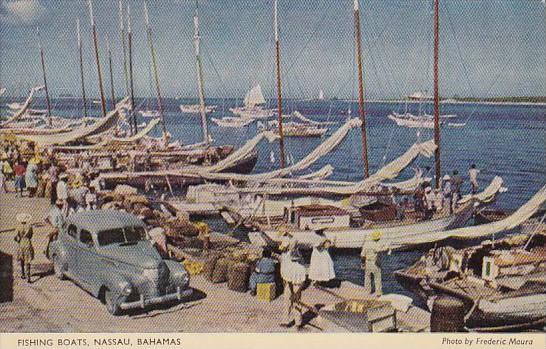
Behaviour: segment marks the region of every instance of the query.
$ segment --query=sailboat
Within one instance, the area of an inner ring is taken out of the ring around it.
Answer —
[[[306,181],[285,179],[287,183],[292,182],[291,186],[284,188],[272,188],[268,191],[262,189],[264,196],[273,195],[294,195],[304,193],[311,195],[321,195],[334,193],[339,195],[360,194],[377,198],[378,206],[374,203],[360,208],[360,212],[368,218],[354,226],[347,211],[327,206],[311,212],[305,207],[287,207],[281,224],[284,231],[288,231],[298,243],[305,247],[311,247],[315,245],[317,237],[312,229],[325,228],[324,233],[334,246],[340,248],[360,248],[373,232],[379,230],[383,233],[382,241],[390,242],[388,249],[404,248],[420,237],[428,237],[435,232],[456,228],[465,224],[471,217],[477,204],[490,202],[502,188],[502,179],[496,176],[491,183],[482,193],[463,198],[453,213],[448,210],[440,210],[428,219],[421,218],[408,209],[402,220],[397,219],[394,213],[386,214],[395,209],[392,200],[378,200],[395,195],[394,191],[382,185],[381,180],[394,178],[420,154],[435,156],[435,186],[437,190],[440,186],[441,171],[440,160],[440,118],[438,84],[438,49],[439,45],[437,0],[435,4],[434,87],[434,141],[416,144],[406,153],[371,176],[368,175],[367,149],[360,38],[360,19],[359,0],[354,0],[355,34],[359,79],[359,112],[361,119],[364,166],[364,180],[345,188],[333,182],[321,188],[320,182],[307,182],[311,186],[298,188],[293,184],[306,183]],[[255,244],[264,245],[278,244],[282,239],[278,232],[278,228],[269,222],[255,233],[250,233],[249,237]],[[316,222],[323,222],[322,226],[308,224],[310,220]],[[412,190],[404,192],[408,194],[413,193]],[[265,202],[264,207],[270,203]]]
[[[183,104],[179,106],[180,111],[183,113],[192,114],[196,114],[200,113],[200,105],[198,104]],[[217,106],[215,105],[207,105],[205,108],[206,113],[210,113],[214,112],[217,108]]]
[[[318,100],[321,101],[325,100],[325,98],[324,93],[322,89],[320,89],[318,97]]]
[[[405,288],[415,294],[430,306],[438,295],[448,295],[460,299],[465,305],[465,326],[473,331],[505,331],[545,326],[546,320],[546,295],[544,287],[546,283],[546,231],[540,226],[546,216],[543,215],[539,225],[527,232],[512,233],[501,239],[486,240],[480,244],[460,249],[444,246],[436,247],[430,250],[412,265],[394,273],[396,280]],[[427,237],[418,238],[414,243],[418,244],[449,239],[473,241],[478,239],[508,233],[513,229],[523,225],[532,217],[537,214],[546,200],[546,186],[543,186],[531,199],[512,214],[496,222],[437,233]]]
[[[256,84],[247,93],[244,98],[243,102],[244,106],[231,108],[229,110],[234,114],[239,116],[243,118],[260,119],[264,118],[268,118],[274,115],[273,110],[264,108],[266,102],[265,98],[264,98],[260,84]]]

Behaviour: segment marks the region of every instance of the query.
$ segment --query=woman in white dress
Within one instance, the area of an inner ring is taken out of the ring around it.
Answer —
[[[324,234],[324,230],[323,229],[315,231],[319,238],[313,249],[310,262],[309,273],[309,279],[317,283],[330,281],[335,278],[334,264],[328,251],[328,249],[331,245],[331,243]]]

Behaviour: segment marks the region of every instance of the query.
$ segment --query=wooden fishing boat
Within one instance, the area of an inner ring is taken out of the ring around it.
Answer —
[[[504,331],[539,326],[543,326],[546,322],[546,234],[540,232],[535,234],[515,234],[494,242],[489,240],[483,242],[479,245],[458,250],[448,247],[440,247],[431,250],[409,268],[395,272],[396,279],[404,287],[417,295],[430,305],[438,295],[449,295],[460,299],[466,304],[465,326],[474,331]]]
[[[474,210],[474,202],[469,202],[458,208],[453,214],[441,213],[434,215],[430,220],[424,220],[413,215],[401,221],[397,220],[386,222],[365,222],[359,227],[353,227],[349,225],[325,229],[324,234],[332,243],[332,247],[343,249],[361,249],[364,243],[374,231],[382,231],[382,238],[386,243],[390,241],[397,242],[390,247],[385,248],[393,250],[406,249],[406,245],[400,246],[399,241],[411,240],[413,236],[425,236],[431,232],[447,230],[462,226],[471,218]],[[265,228],[259,232],[249,234],[250,240],[259,245],[274,245],[280,243],[282,239],[279,230],[288,231],[302,248],[310,248],[315,245],[318,237],[314,231],[302,229],[298,226],[290,225],[290,220],[280,227],[271,229]],[[326,221],[332,218],[324,214],[320,219]]]

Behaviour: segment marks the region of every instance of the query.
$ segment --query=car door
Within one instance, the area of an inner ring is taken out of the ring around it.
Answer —
[[[78,231],[76,225],[70,224],[67,228],[66,233],[59,234],[61,242],[64,247],[66,254],[66,260],[65,260],[67,271],[73,278],[79,278],[74,274],[77,270],[78,250]]]
[[[79,238],[77,242],[78,257],[77,260],[77,271],[80,281],[85,284],[90,291],[95,287],[97,276],[97,272],[100,267],[95,248],[95,243],[92,234],[88,231],[82,228],[79,232]]]

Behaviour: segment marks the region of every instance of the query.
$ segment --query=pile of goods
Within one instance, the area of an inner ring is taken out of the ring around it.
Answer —
[[[259,258],[258,254],[238,249],[226,249],[225,253],[214,253],[209,256],[204,265],[203,273],[208,280],[213,283],[220,283],[227,282],[228,289],[240,292],[246,292],[248,289],[249,278],[252,270],[254,270],[256,262]]]

